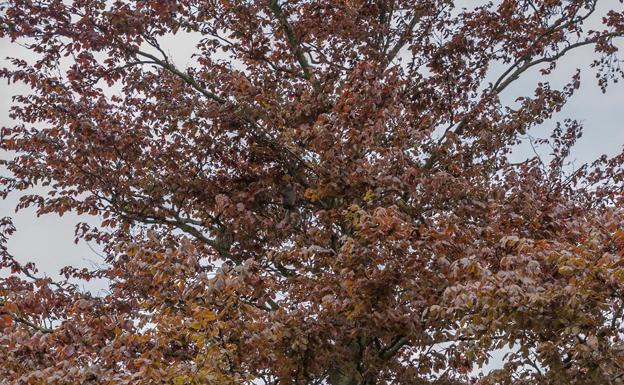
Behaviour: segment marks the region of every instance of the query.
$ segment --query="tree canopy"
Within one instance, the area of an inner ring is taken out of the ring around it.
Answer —
[[[64,268],[61,280],[48,278],[32,264],[19,264],[5,245],[14,228],[8,216],[1,221],[0,248],[0,310],[0,382],[7,384],[318,384],[341,385],[406,384],[624,384],[624,213],[621,207],[624,153],[572,169],[567,159],[583,128],[579,121],[562,119],[541,143],[552,148],[549,158],[534,157],[512,164],[509,155],[531,130],[553,119],[580,86],[580,70],[562,88],[549,83],[549,76],[577,47],[593,47],[595,60],[590,69],[603,89],[623,75],[616,40],[624,35],[622,1],[572,0],[508,0],[479,4],[449,0],[204,0],[39,0],[6,0],[0,3],[0,36],[26,48],[35,59],[14,58],[0,76],[11,83],[26,83],[32,92],[15,97],[11,113],[17,123],[0,131],[5,170],[0,196],[20,194],[19,208],[35,207],[38,214],[73,212],[92,219],[76,225],[76,239],[99,244],[106,261],[97,269]],[[179,41],[196,39],[193,57],[186,67],[177,66],[161,42],[174,34]],[[501,102],[501,94],[530,73],[540,74],[533,93],[519,96],[512,105]],[[508,349],[501,368],[474,378],[472,372],[486,363],[497,349]],[[107,281],[107,293],[84,292],[77,282],[94,279]]]

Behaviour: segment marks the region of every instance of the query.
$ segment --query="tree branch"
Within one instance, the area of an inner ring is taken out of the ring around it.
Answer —
[[[310,65],[301,48],[300,43],[295,33],[282,10],[277,0],[269,0],[269,8],[279,23],[285,35],[290,48],[301,68],[305,79],[311,81],[315,90],[319,91],[320,87],[317,81],[313,79]]]
[[[419,14],[415,11],[415,13],[409,22],[406,28],[401,35],[399,39],[389,52],[386,59],[386,63],[390,63],[396,56],[401,49],[408,41],[415,26],[419,19]]]
[[[381,350],[379,353],[379,357],[383,359],[388,359],[395,355],[402,347],[409,343],[409,339],[405,336],[401,336],[389,345]]]
[[[607,39],[624,36],[624,32],[617,31],[601,35],[568,45],[552,56],[545,56],[532,61],[530,56],[526,56],[518,60],[499,77],[493,85],[489,96],[498,95],[521,76],[527,70],[540,64],[549,63],[553,63],[574,49],[589,45],[594,44],[603,39]],[[453,132],[457,135],[462,135],[471,115],[469,112],[458,124]],[[431,169],[437,160],[437,157],[434,153],[427,161],[424,166],[425,169]]]
[[[166,59],[160,59],[153,55],[146,52],[139,50],[134,51],[139,55],[143,57],[151,59],[154,62],[176,75],[193,88],[199,92],[206,97],[215,101],[221,104],[224,104],[228,101],[218,95],[207,90],[197,83],[197,81],[187,74],[183,72],[178,69]]]
[[[234,113],[236,117],[247,123],[252,125],[256,131],[256,138],[272,149],[281,154],[286,153],[293,157],[297,163],[317,174],[316,170],[299,156],[286,146],[280,146],[275,138],[272,138],[269,134],[265,133],[255,119],[251,117],[246,110],[234,105],[235,108]],[[206,97],[222,105],[228,104],[228,100],[214,93],[207,90],[203,87],[192,77],[181,71],[166,58],[161,59],[149,53],[139,50],[133,51],[138,55],[150,59],[156,64],[177,76],[194,89]],[[288,167],[290,161],[285,161],[285,165]]]
[[[2,312],[1,314],[10,316],[13,321],[24,325],[41,332],[44,333],[51,333],[55,330],[53,329],[52,329],[40,326],[24,318],[8,312]]]

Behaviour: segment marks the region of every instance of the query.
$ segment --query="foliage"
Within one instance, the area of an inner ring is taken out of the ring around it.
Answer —
[[[621,206],[624,155],[602,159],[569,172],[567,158],[582,129],[573,119],[559,122],[546,143],[552,147],[552,157],[511,164],[507,156],[530,130],[552,118],[580,86],[579,72],[560,90],[548,83],[548,76],[568,52],[587,45],[595,49],[594,71],[602,88],[622,75],[615,41],[624,34],[624,12],[616,0],[600,16],[596,0],[507,0],[463,9],[453,0],[280,0],[10,1],[0,3],[0,36],[24,45],[37,58],[32,62],[17,57],[0,75],[9,81],[28,84],[33,93],[15,98],[12,114],[19,124],[2,128],[0,148],[13,155],[2,163],[11,174],[2,178],[2,195],[21,192],[20,208],[35,206],[39,214],[72,212],[97,218],[99,225],[77,224],[76,239],[99,243],[107,260],[99,270],[64,268],[65,281],[43,278],[34,265],[18,264],[4,245],[14,229],[8,217],[2,221],[2,267],[11,271],[0,280],[0,379],[7,384],[233,384],[242,383],[362,385],[381,384],[624,384],[623,304],[624,294],[624,215]],[[179,38],[200,37],[188,68],[177,67],[159,42],[175,33]],[[532,95],[522,95],[509,107],[498,96],[537,69],[544,77]],[[487,362],[494,349],[508,349],[503,368],[474,379],[471,371]],[[97,278],[109,281],[109,292],[99,295],[79,290],[75,282]],[[586,26],[590,16],[601,18],[602,25],[593,31]],[[32,195],[31,190],[46,185],[46,193]]]

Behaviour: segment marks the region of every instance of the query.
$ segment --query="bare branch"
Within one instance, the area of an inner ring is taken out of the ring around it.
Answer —
[[[387,56],[386,62],[389,63],[395,58],[398,53],[408,41],[416,24],[420,18],[419,17],[418,13],[415,12],[399,39],[389,52]]]
[[[148,58],[165,69],[176,75],[180,78],[186,83],[206,97],[215,101],[221,104],[225,104],[227,100],[214,93],[211,92],[202,87],[197,81],[187,74],[183,72],[178,69],[166,59],[161,59],[149,53],[137,49],[136,53],[141,56]]]
[[[402,347],[409,343],[409,339],[404,336],[398,338],[392,343],[388,346],[383,349],[379,352],[379,357],[383,359],[388,359],[395,355]]]
[[[6,312],[2,312],[1,314],[10,316],[11,318],[14,322],[22,324],[31,328],[32,329],[39,331],[43,333],[51,333],[55,330],[53,329],[52,329],[40,326],[24,318],[11,313]]]
[[[282,10],[277,0],[269,0],[269,8],[278,21],[285,35],[292,53],[293,53],[301,68],[304,76],[306,80],[311,81],[316,91],[319,91],[320,87],[319,83],[313,78],[310,65],[301,48],[300,43],[295,33]]]

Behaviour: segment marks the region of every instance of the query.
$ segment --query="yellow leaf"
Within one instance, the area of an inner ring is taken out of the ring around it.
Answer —
[[[316,190],[308,188],[304,192],[304,197],[311,202],[316,202],[318,199],[318,193]]]
[[[216,320],[216,318],[217,318],[215,313],[209,310],[206,310],[203,314],[203,319],[208,322]]]
[[[369,202],[375,199],[376,198],[376,194],[371,190],[368,190],[364,196],[363,199],[365,202]]]

